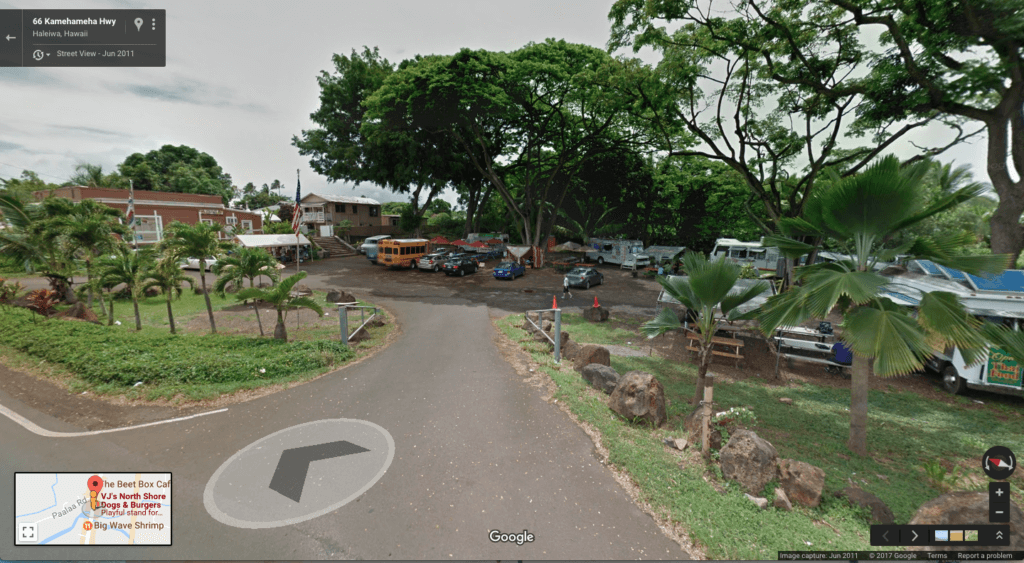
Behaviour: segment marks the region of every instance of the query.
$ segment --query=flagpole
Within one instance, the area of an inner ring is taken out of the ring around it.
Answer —
[[[295,230],[296,238],[296,272],[300,273],[300,262],[301,258],[299,231],[300,233],[301,221],[300,220]],[[299,174],[300,170],[297,168],[297,195],[296,206],[297,212],[300,211],[300,201],[299,197],[300,191]]]
[[[136,231],[135,224],[134,201],[133,181],[129,179],[130,186],[129,203],[129,217],[130,229],[133,242],[133,246],[134,250],[138,251],[138,237]]]

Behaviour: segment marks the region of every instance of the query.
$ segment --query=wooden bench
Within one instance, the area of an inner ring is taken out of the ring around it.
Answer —
[[[741,353],[741,349],[744,345],[743,341],[738,339],[714,336],[712,338],[712,345],[726,346],[735,350],[735,352],[728,352],[711,348],[712,355],[735,359],[737,369],[739,366],[739,362],[744,358]],[[696,352],[700,352],[700,348],[693,343],[703,338],[702,335],[691,330],[687,330],[686,335],[688,342],[687,350]]]

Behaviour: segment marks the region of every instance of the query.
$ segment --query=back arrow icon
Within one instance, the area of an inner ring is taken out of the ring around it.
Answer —
[[[9,35],[7,35],[6,38],[9,41],[13,39],[15,39],[17,38]]]

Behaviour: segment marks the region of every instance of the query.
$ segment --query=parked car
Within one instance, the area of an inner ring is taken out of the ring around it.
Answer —
[[[200,270],[200,263],[198,258],[188,258],[181,261],[180,266],[184,269]],[[211,257],[205,259],[206,267],[206,271],[210,271],[213,266],[217,264],[217,260]]]
[[[493,271],[493,276],[496,278],[514,279],[525,274],[525,266],[511,261],[506,261],[498,264]]]
[[[436,251],[424,256],[419,260],[418,265],[419,269],[424,270],[431,270],[435,272],[440,271],[444,264],[444,263],[457,254],[454,251],[446,250]]]
[[[449,260],[444,264],[443,269],[446,275],[456,275],[463,276],[467,273],[475,273],[479,268],[479,263],[475,260],[467,258],[458,258]]]
[[[593,268],[583,267],[578,267],[568,272],[565,277],[570,287],[581,287],[588,289],[593,285],[603,284],[603,274]]]

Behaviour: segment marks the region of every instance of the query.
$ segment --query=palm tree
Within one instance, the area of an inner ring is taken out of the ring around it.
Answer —
[[[734,320],[752,317],[751,313],[740,314],[737,308],[768,290],[769,286],[761,281],[745,289],[735,291],[735,285],[740,276],[741,267],[724,259],[709,262],[705,256],[689,250],[683,257],[684,268],[689,277],[657,277],[658,281],[669,295],[698,315],[697,324],[700,333],[699,362],[697,388],[691,403],[696,405],[703,399],[708,368],[712,357],[712,340],[719,324],[723,319]],[[665,307],[656,318],[641,326],[641,332],[651,338],[680,327],[679,319],[674,311]]]
[[[218,260],[217,264],[213,266],[212,270],[218,277],[213,290],[223,297],[228,284],[232,283],[239,289],[243,288],[244,279],[248,279],[251,287],[255,287],[254,280],[261,275],[267,275],[276,282],[277,274],[276,266],[277,260],[266,251],[260,248],[254,248],[242,247],[230,255]]]
[[[93,292],[91,288],[92,274],[92,259],[113,247],[116,241],[114,234],[125,236],[130,232],[125,226],[120,224],[122,213],[118,210],[92,200],[84,200],[80,202],[67,202],[67,207],[60,216],[54,218],[53,229],[67,240],[69,249],[72,254],[81,252],[84,257],[87,281],[89,287],[87,307],[92,307]],[[100,291],[101,308],[103,298]]]
[[[182,283],[187,283],[191,289],[194,284],[192,278],[183,272],[177,259],[173,257],[164,257],[153,269],[148,272],[148,278],[143,286],[142,292],[153,287],[160,288],[165,295],[171,334],[175,334],[176,330],[172,307],[172,298],[180,298],[182,291]]]
[[[101,286],[115,286],[123,283],[130,293],[134,309],[136,330],[141,330],[141,321],[138,303],[139,296],[142,294],[144,281],[149,278],[149,270],[153,267],[155,253],[152,248],[146,247],[134,250],[122,242],[116,246],[113,252],[113,256],[105,256],[98,261],[101,272],[100,281]]]
[[[958,248],[974,241],[968,233],[947,233],[917,236],[895,248],[886,248],[888,242],[920,222],[979,195],[984,187],[976,184],[962,187],[930,203],[923,195],[924,179],[930,165],[927,161],[902,168],[897,158],[890,156],[880,160],[859,175],[842,179],[830,171],[830,181],[819,186],[807,203],[802,217],[782,220],[779,227],[786,236],[766,237],[765,243],[777,246],[791,259],[806,255],[818,247],[796,239],[823,241],[826,237],[839,245],[852,260],[803,266],[797,272],[803,284],[768,300],[760,317],[761,329],[767,336],[780,326],[795,325],[809,318],[823,318],[837,307],[843,316],[842,339],[853,351],[849,449],[859,455],[867,455],[867,411],[869,360],[876,375],[883,377],[911,373],[922,368],[924,361],[932,355],[932,346],[956,345],[970,364],[985,345],[978,328],[981,324],[969,315],[953,293],[936,291],[923,294],[916,316],[880,293],[888,280],[872,270],[876,261],[887,261],[898,255],[908,255],[974,274],[1001,272],[1007,265],[1008,255],[969,256],[957,255]]]
[[[274,333],[274,339],[287,341],[287,335],[285,323],[285,310],[292,308],[304,307],[312,310],[319,315],[323,315],[323,310],[314,300],[308,297],[297,297],[291,295],[292,288],[299,281],[306,277],[306,272],[299,272],[284,279],[277,285],[270,288],[248,288],[241,291],[235,296],[237,300],[247,300],[252,299],[269,303],[273,305],[277,311],[277,322]]]
[[[74,270],[72,261],[67,250],[67,240],[60,236],[55,226],[56,219],[62,216],[69,204],[67,200],[51,197],[38,204],[26,205],[14,196],[8,195],[0,195],[0,211],[8,227],[0,231],[0,253],[37,268],[49,280],[51,288],[63,295],[67,303],[75,303],[77,299],[70,283]]]
[[[194,225],[189,225],[175,221],[165,230],[166,236],[161,245],[166,254],[176,259],[195,258],[199,259],[201,289],[205,299],[212,333],[216,334],[216,326],[211,302],[206,282],[206,260],[211,257],[217,258],[232,246],[218,238],[218,234],[222,231],[222,227],[215,223],[198,223]]]

